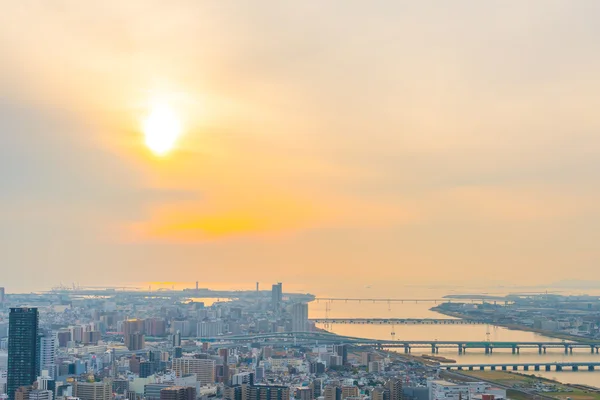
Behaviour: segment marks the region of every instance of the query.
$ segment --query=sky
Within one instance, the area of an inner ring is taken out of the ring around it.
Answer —
[[[0,26],[0,283],[9,292],[46,289],[60,284],[121,285],[151,282],[189,282],[226,287],[283,282],[287,288],[316,293],[354,293],[368,286],[380,294],[397,294],[404,285],[540,285],[565,279],[597,280],[600,255],[600,115],[600,3],[594,0],[330,1],[108,1],[98,2],[27,0],[1,3]],[[183,133],[174,150],[160,157],[144,145],[142,125],[154,100],[168,103],[181,121]]]

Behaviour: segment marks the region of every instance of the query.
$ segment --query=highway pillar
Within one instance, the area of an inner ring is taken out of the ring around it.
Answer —
[[[491,346],[487,345],[485,347],[485,354],[490,354],[490,347]]]
[[[472,371],[473,371],[473,366],[469,366],[469,370]]]
[[[570,352],[570,354],[573,354],[573,347],[570,346],[569,348]]]
[[[516,354],[516,346],[512,346],[512,354]]]
[[[482,366],[480,366],[480,370],[483,371],[485,370],[485,368],[482,364]]]
[[[518,366],[517,365],[513,365],[512,368],[513,371],[517,371],[518,370]]]
[[[594,354],[595,346],[593,345],[590,346],[591,350],[591,353]]]
[[[573,365],[572,368],[573,371],[578,371],[578,366],[577,365]]]
[[[592,365],[589,365],[588,368],[589,371],[594,371],[595,369],[596,368]]]
[[[506,371],[507,370],[507,366],[505,365],[503,365],[502,368],[503,371]]]
[[[562,366],[561,365],[557,365],[556,367],[556,371],[562,371]]]
[[[524,370],[527,371],[529,370],[529,366],[528,365],[524,365]]]
[[[495,371],[496,370],[496,366],[492,365],[491,368],[492,371]]]
[[[545,368],[546,371],[551,371],[551,366],[550,365],[546,365]]]
[[[463,354],[463,346],[462,344],[458,344],[458,354],[461,355]]]
[[[535,371],[540,371],[540,365],[535,365],[534,368]]]
[[[406,344],[404,346],[404,351],[406,354],[410,353],[410,345]]]
[[[568,353],[569,346],[567,345],[563,346],[565,347],[565,354],[569,354]]]
[[[543,347],[542,345],[538,345],[538,354],[542,354],[542,347]]]

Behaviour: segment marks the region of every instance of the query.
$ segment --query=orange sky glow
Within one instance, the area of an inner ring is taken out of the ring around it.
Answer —
[[[3,285],[29,290],[63,282],[90,280],[86,271],[98,271],[98,282],[213,282],[218,285],[283,281],[307,291],[317,279],[322,292],[341,278],[350,291],[368,282],[394,293],[394,285],[440,283],[505,285],[515,281],[534,286],[564,279],[588,279],[597,272],[599,208],[600,100],[600,29],[594,17],[600,10],[598,1],[538,1],[518,2],[465,0],[452,3],[385,1],[375,4],[355,1],[311,2],[181,2],[177,4],[140,1],[88,3],[27,1],[4,4],[0,19],[0,144],[3,166],[0,179],[3,264],[14,266]],[[181,133],[162,155],[146,146],[143,127],[154,100],[169,105],[181,126]]]

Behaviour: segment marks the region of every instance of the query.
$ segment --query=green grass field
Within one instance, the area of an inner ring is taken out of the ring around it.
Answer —
[[[562,400],[566,400],[569,398],[572,400],[600,400],[600,393],[594,392],[589,392],[581,389],[571,388],[565,385],[546,379],[502,371],[461,371],[462,374],[472,377],[508,386],[516,386],[525,387],[532,386],[536,383],[551,384],[556,384],[558,392],[545,392],[542,394]],[[517,391],[508,389],[507,393],[507,397],[514,400],[524,400],[529,397]]]
[[[510,373],[505,371],[461,371],[462,374],[481,379],[491,381],[510,386],[514,384],[521,384],[529,382],[533,382],[535,379],[523,375]]]

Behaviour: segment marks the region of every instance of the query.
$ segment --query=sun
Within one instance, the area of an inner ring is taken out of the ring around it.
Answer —
[[[180,120],[174,111],[166,103],[155,102],[152,106],[148,115],[143,121],[143,131],[145,138],[145,145],[155,154],[161,156],[165,155],[173,149],[182,133],[182,129]]]

